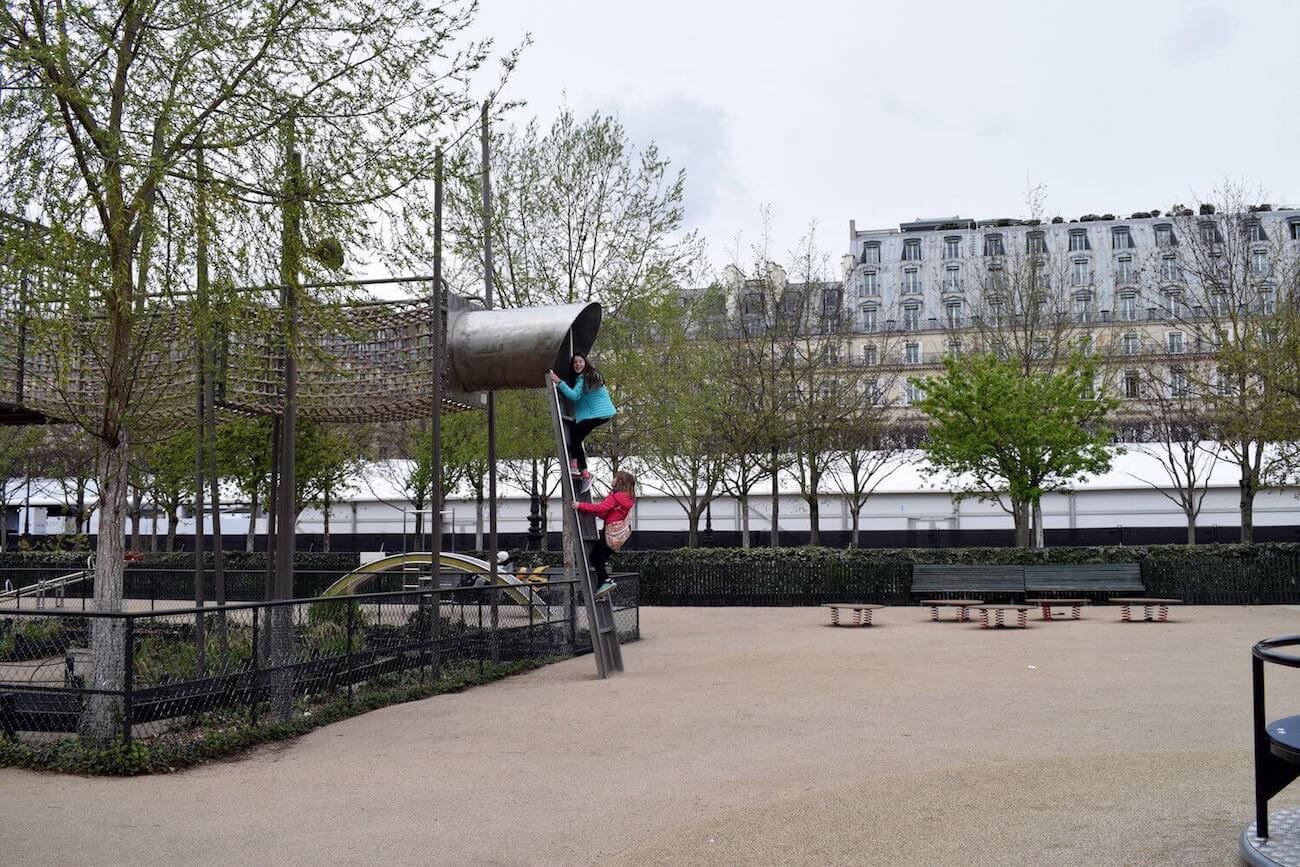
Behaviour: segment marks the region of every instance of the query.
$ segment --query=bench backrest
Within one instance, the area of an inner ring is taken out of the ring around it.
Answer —
[[[1075,564],[1033,565],[1024,567],[1026,592],[1077,591],[1114,592],[1145,591],[1141,578],[1140,566],[1136,563],[1105,563],[1101,564]]]
[[[918,593],[954,592],[959,593],[1023,593],[1025,589],[1024,567],[1017,565],[935,565],[917,564],[913,566],[912,591]]]

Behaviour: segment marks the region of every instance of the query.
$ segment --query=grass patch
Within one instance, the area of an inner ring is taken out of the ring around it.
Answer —
[[[30,745],[0,735],[0,766],[85,775],[129,776],[172,772],[212,761],[232,758],[263,744],[288,740],[320,727],[387,706],[455,692],[542,667],[566,657],[551,657],[496,664],[473,661],[445,664],[438,681],[421,683],[417,671],[377,678],[357,689],[351,702],[340,696],[325,696],[299,702],[289,720],[249,722],[246,709],[238,717],[229,711],[204,716],[190,724],[151,738],[137,738],[128,744],[120,739],[105,747],[98,746],[86,739],[74,737],[44,745]]]

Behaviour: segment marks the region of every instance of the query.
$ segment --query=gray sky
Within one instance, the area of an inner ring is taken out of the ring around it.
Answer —
[[[739,232],[747,245],[760,231],[759,207],[772,206],[774,253],[788,251],[811,220],[817,220],[820,244],[835,257],[846,250],[849,218],[860,226],[883,227],[920,216],[1013,216],[1023,214],[1027,179],[1046,187],[1048,211],[1066,216],[1164,208],[1215,188],[1226,176],[1263,187],[1274,204],[1300,204],[1300,113],[1296,109],[1295,39],[1300,35],[1300,4],[1291,0],[1220,3],[1173,0],[889,3],[672,0],[636,4],[617,0],[485,0],[480,23],[504,45],[533,34],[509,93],[529,103],[522,113],[549,118],[563,100],[582,114],[598,109],[617,113],[638,141],[654,140],[688,175],[688,221],[706,236],[714,264],[724,264]]]

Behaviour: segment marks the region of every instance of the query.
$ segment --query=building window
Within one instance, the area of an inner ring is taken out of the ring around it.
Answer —
[[[902,293],[905,294],[920,294],[922,290],[920,275],[918,270],[914,268],[910,268],[904,271]]]
[[[823,351],[823,362],[829,364],[838,365],[840,361],[840,346],[836,343],[831,342],[825,345]]]
[[[1087,323],[1090,319],[1091,298],[1087,295],[1079,295],[1072,298],[1072,317],[1074,322],[1079,323]]]
[[[866,264],[878,264],[881,260],[880,242],[869,242],[864,245],[862,262]]]
[[[755,315],[761,315],[763,312],[763,297],[761,292],[748,292],[744,294],[742,301],[742,310],[743,314],[748,316]]]
[[[840,294],[838,288],[824,288],[822,291],[822,313],[827,314],[837,312],[840,306]]]
[[[1047,251],[1044,233],[1040,231],[1036,231],[1027,233],[1026,240],[1026,252],[1030,255],[1044,255]]]
[[[1180,354],[1184,352],[1184,335],[1180,332],[1175,331],[1167,333],[1167,344],[1169,353],[1174,354]]]
[[[1212,314],[1220,316],[1227,315],[1228,311],[1228,303],[1226,291],[1213,291],[1210,296],[1210,309]]]
[[[1069,252],[1081,252],[1091,250],[1086,229],[1076,229],[1070,231],[1069,238]]]
[[[1161,258],[1160,273],[1161,280],[1168,283],[1178,282],[1180,279],[1180,270],[1175,256],[1171,255],[1166,255]]]
[[[992,234],[984,236],[984,256],[1005,256],[1005,251],[1003,243],[1003,238],[1001,234]]]
[[[1263,250],[1254,250],[1251,254],[1251,270],[1253,275],[1261,277],[1269,276],[1271,269],[1267,252]]]
[[[948,237],[944,239],[944,259],[956,259],[961,257],[961,237]]]
[[[1183,305],[1181,294],[1178,290],[1162,292],[1162,297],[1167,318],[1176,317],[1181,312]]]
[[[952,357],[956,358],[962,356],[962,342],[959,340],[953,340],[948,342],[947,347],[947,354]]]
[[[1125,371],[1124,380],[1124,397],[1127,399],[1135,399],[1140,397],[1140,376],[1138,371],[1133,370]]]
[[[1168,224],[1160,224],[1155,226],[1155,238],[1157,247],[1169,247],[1174,245],[1174,239],[1172,225]]]
[[[946,320],[948,327],[959,327],[962,325],[963,313],[963,304],[959,301],[953,301],[947,303],[945,307]]]
[[[1124,321],[1136,321],[1137,317],[1137,306],[1136,297],[1130,294],[1120,295],[1119,302],[1119,309],[1120,319]]]
[[[1300,219],[1293,219],[1289,223],[1290,237],[1291,241],[1300,240]]]
[[[1044,338],[1035,338],[1032,342],[1032,357],[1036,360],[1045,360],[1048,356],[1048,341]]]
[[[1231,375],[1226,371],[1221,369],[1216,372],[1216,389],[1219,395],[1224,396],[1230,396],[1236,392],[1235,384]]]
[[[909,364],[920,364],[920,344],[916,342],[907,342],[904,348],[904,363]]]
[[[903,325],[906,330],[915,330],[919,329],[920,323],[920,307],[914,304],[904,305],[903,314]]]
[[[1112,249],[1132,249],[1135,245],[1128,227],[1114,227],[1112,230]]]
[[[924,399],[924,390],[917,384],[908,380],[904,387],[904,405],[909,406],[913,405]]]
[[[907,239],[904,244],[903,255],[903,261],[921,261],[921,240],[915,239]]]
[[[1276,296],[1274,290],[1269,289],[1260,291],[1259,298],[1260,312],[1264,315],[1272,315],[1276,313]]]
[[[1124,335],[1122,339],[1123,353],[1130,356],[1138,354],[1138,336],[1132,332]]]
[[[1005,307],[1002,299],[997,297],[989,299],[989,308],[990,318],[997,324],[1002,324],[1005,316]]]
[[[1116,271],[1116,280],[1123,284],[1131,283],[1135,277],[1131,255],[1122,255],[1117,258]]]
[[[945,292],[961,292],[960,268],[956,266],[952,266],[945,269],[943,288]]]
[[[1080,259],[1072,262],[1071,279],[1072,286],[1086,286],[1091,284],[1091,272],[1089,268],[1089,262],[1085,259]]]
[[[860,294],[870,296],[879,295],[878,274],[875,270],[862,272]]]
[[[879,362],[879,348],[875,345],[865,345],[862,349],[862,357],[864,366],[876,366]]]
[[[862,391],[866,404],[873,406],[878,405],[881,397],[879,380],[873,379],[862,383]]]
[[[1268,239],[1261,223],[1254,221],[1247,225],[1247,234],[1248,242],[1253,243],[1259,243],[1266,242]]]
[[[1189,391],[1188,378],[1185,370],[1181,368],[1174,368],[1170,370],[1169,390],[1170,396],[1176,398],[1186,397]]]
[[[1078,344],[1079,351],[1085,356],[1091,356],[1094,348],[1094,341],[1091,335],[1085,334],[1079,339]]]
[[[1199,225],[1199,234],[1202,243],[1208,245],[1217,245],[1220,241],[1219,234],[1216,225],[1211,221],[1202,221]]]
[[[877,329],[878,325],[878,308],[874,306],[863,306],[860,311],[863,330],[869,331],[873,331]]]

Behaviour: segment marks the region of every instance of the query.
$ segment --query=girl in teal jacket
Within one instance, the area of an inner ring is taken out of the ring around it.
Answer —
[[[591,476],[587,469],[585,454],[582,445],[583,441],[591,431],[609,421],[617,412],[599,371],[582,356],[574,355],[567,376],[562,378],[553,371],[548,372],[557,388],[574,406],[574,418],[572,422],[565,420],[568,443],[571,473],[582,478],[584,486],[589,486]]]

